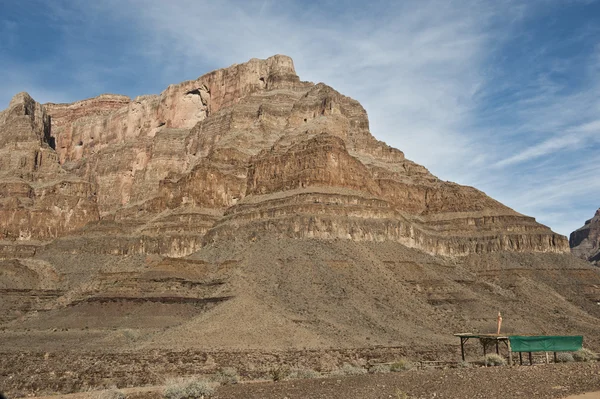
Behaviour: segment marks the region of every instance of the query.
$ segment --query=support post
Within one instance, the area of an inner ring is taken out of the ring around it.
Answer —
[[[519,352],[519,359],[521,367],[523,365],[522,352]]]
[[[496,339],[496,354],[499,355],[499,346],[498,339]]]
[[[558,363],[557,356],[557,352],[554,352],[554,363]]]
[[[548,352],[545,352],[546,360],[546,364],[549,364],[549,357]]]
[[[461,347],[461,354],[463,363],[465,361],[465,357],[464,344],[465,342],[463,337],[460,337]]]
[[[484,341],[480,341],[482,342],[483,350],[483,352],[484,358],[487,354],[486,349],[486,345]]]
[[[506,341],[508,349],[508,353],[509,359],[508,357],[509,366],[512,366],[513,364],[513,356],[512,349],[510,343],[511,342],[507,339]]]
[[[534,365],[533,364],[532,352],[529,352],[529,359],[530,365]]]

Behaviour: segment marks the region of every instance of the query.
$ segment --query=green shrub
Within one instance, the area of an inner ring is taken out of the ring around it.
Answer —
[[[596,354],[590,350],[585,348],[583,348],[573,353],[573,357],[575,361],[580,362],[586,362],[596,360],[597,358]]]
[[[166,399],[205,399],[213,396],[215,388],[215,384],[201,379],[193,379],[168,385],[165,389],[163,396]]]
[[[574,361],[574,357],[571,353],[565,352],[561,352],[557,354],[556,359],[557,362],[562,363],[572,362]]]
[[[505,359],[501,356],[493,353],[494,354],[488,354],[485,356],[483,361],[485,366],[502,366],[506,364],[506,363]]]
[[[390,371],[395,372],[397,372],[409,370],[413,368],[413,364],[407,360],[405,359],[400,359],[392,364],[390,367]]]
[[[310,369],[302,368],[294,368],[296,369],[291,369],[287,377],[289,379],[314,379],[319,378],[322,376],[321,375],[318,371]]]
[[[367,370],[361,367],[350,365],[352,364],[344,363],[341,368],[338,369],[331,373],[334,375],[342,375],[346,376],[355,375],[362,375],[367,373]]]

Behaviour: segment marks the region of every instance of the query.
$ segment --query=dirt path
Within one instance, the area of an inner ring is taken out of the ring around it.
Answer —
[[[592,392],[580,395],[568,396],[570,397],[564,398],[567,399],[600,399],[600,391],[596,392]]]

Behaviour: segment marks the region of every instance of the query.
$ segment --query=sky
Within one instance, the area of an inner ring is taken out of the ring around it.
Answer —
[[[80,0],[0,0],[0,109],[6,108],[13,94],[26,90],[39,102],[71,102],[109,92],[134,96],[161,92],[170,84],[196,78],[212,70],[281,53],[292,57],[301,80],[323,82],[360,102],[368,112],[373,136],[404,152],[407,158],[423,165],[441,179],[472,186],[567,236],[600,208],[600,0],[453,0],[358,1],[260,0],[100,0],[95,2]]]

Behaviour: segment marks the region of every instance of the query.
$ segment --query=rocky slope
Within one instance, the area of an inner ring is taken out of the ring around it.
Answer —
[[[586,221],[582,227],[571,233],[569,243],[573,254],[581,258],[589,261],[596,265],[600,265],[600,209],[598,209],[593,218]]]
[[[600,315],[600,271],[569,254],[568,239],[472,188],[441,180],[371,135],[367,115],[359,103],[320,83],[301,82],[289,57],[280,55],[233,66],[169,87],[159,95],[135,98],[107,94],[71,104],[38,104],[27,95],[19,93],[0,115],[0,295],[8,300],[0,301],[0,350],[81,348],[98,350],[197,347],[236,349],[396,346],[436,350],[456,343],[450,332],[493,329],[498,308],[504,311],[506,327],[522,333],[586,333],[591,344],[600,344],[597,327]]]

